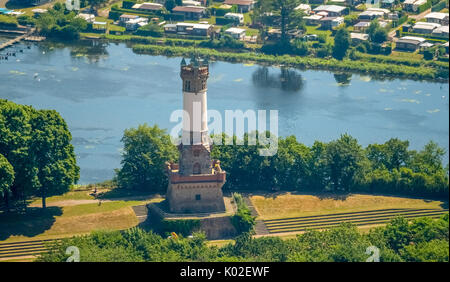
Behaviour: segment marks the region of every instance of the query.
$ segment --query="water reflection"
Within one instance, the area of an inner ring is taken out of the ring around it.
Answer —
[[[352,75],[351,73],[344,73],[338,72],[340,73],[334,73],[333,75],[335,79],[339,86],[347,86],[349,85],[351,81]]]
[[[280,74],[271,74],[268,67],[258,67],[256,71],[252,74],[252,80],[253,84],[257,87],[264,88],[274,88],[284,90],[282,91],[295,92],[300,91],[303,87],[303,79],[301,75],[298,71],[284,67],[280,68]]]
[[[80,42],[80,44],[73,46],[70,52],[72,58],[76,58],[77,59],[81,58],[86,57],[89,63],[97,63],[107,59],[109,55],[106,49],[109,43],[99,40],[85,40]]]

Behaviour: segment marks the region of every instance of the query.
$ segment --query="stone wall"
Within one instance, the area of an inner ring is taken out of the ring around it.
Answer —
[[[188,183],[170,184],[167,193],[167,199],[169,202],[170,212],[179,213],[203,213],[225,211],[225,206],[223,198],[222,187],[223,183],[217,182],[207,182],[205,183]]]
[[[206,218],[201,220],[201,225],[200,229],[205,232],[208,239],[211,240],[223,239],[235,237],[238,233],[231,222],[231,216],[225,216],[223,217],[216,217]]]

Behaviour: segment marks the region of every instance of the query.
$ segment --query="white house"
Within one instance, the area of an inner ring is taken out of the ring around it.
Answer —
[[[448,25],[446,26],[441,26],[433,30],[432,35],[438,36],[445,37],[449,38],[449,27]]]
[[[148,20],[147,18],[139,17],[134,19],[128,20],[125,24],[126,31],[127,30],[133,31],[137,29],[139,29],[138,28],[148,24]]]
[[[321,22],[319,21],[324,17],[320,15],[311,15],[309,16],[304,16],[303,18],[305,21],[307,25],[317,25]]]
[[[225,29],[225,34],[227,34],[238,40],[240,40],[244,38],[246,30],[245,29],[233,27],[226,30]]]
[[[427,22],[440,24],[443,25],[448,25],[449,21],[449,13],[432,12],[426,15],[425,16],[425,20],[426,18]]]
[[[157,11],[162,9],[163,7],[163,5],[158,3],[151,3],[145,2],[147,3],[141,3],[133,5],[132,8],[133,9],[147,11]]]
[[[405,0],[403,3],[403,7],[406,11],[415,12],[417,11],[419,7],[427,3],[427,0]]]
[[[88,22],[93,23],[95,20],[95,15],[93,14],[81,13],[76,16],[77,18],[81,18]]]
[[[369,39],[369,35],[364,33],[350,33],[350,37],[352,42],[356,44],[361,42],[363,41],[367,41]]]
[[[328,15],[328,17],[337,17],[343,15],[347,7],[335,5],[321,5],[314,9],[315,14],[316,13],[321,12],[326,12]]]
[[[192,0],[183,0],[182,2],[182,6],[201,6],[201,2]]]
[[[244,15],[240,13],[226,13],[224,16],[224,18],[235,20],[237,22],[239,22],[239,24],[243,24],[244,22]]]
[[[298,5],[298,6],[294,8],[294,10],[298,10],[302,11],[306,14],[309,15],[311,11],[311,6],[307,4],[302,4]]]
[[[440,24],[435,23],[421,22],[417,22],[413,27],[413,32],[416,33],[425,34],[429,34],[433,32],[433,30],[441,26]]]

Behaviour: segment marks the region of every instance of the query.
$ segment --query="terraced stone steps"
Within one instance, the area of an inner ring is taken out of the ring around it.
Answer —
[[[0,259],[15,258],[34,256],[47,252],[45,245],[45,243],[50,242],[57,240],[58,239],[49,239],[47,240],[40,240],[28,241],[18,242],[4,243],[0,243]]]
[[[425,217],[438,218],[444,214],[448,213],[448,209],[444,210],[420,209],[396,209],[386,210],[377,210],[362,212],[342,213],[336,214],[301,217],[280,219],[266,220],[264,222],[269,233],[297,232],[304,231],[307,229],[323,229],[335,227],[344,222],[349,222],[359,226],[389,223],[388,222],[393,218],[400,216],[411,219],[419,217]]]

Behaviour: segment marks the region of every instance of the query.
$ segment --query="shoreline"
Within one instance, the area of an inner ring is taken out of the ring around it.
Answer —
[[[352,73],[362,75],[368,75],[374,78],[382,80],[407,79],[417,81],[425,81],[439,83],[449,83],[448,68],[448,63],[444,62],[434,61],[408,60],[388,57],[380,59],[379,55],[367,55],[365,60],[361,59],[353,60],[347,59],[340,61],[333,58],[324,58],[306,57],[286,55],[279,56],[257,53],[253,51],[243,52],[221,51],[210,48],[196,48],[195,43],[178,39],[173,39],[133,36],[100,35],[97,39],[90,34],[82,34],[80,40],[103,40],[114,43],[126,43],[136,54],[157,55],[169,57],[190,57],[195,53],[203,56],[211,60],[222,61],[232,63],[253,63],[265,66],[283,66],[290,67],[302,70],[319,70],[337,72]],[[185,46],[177,46],[173,43],[180,43]],[[377,62],[384,59],[391,62]],[[183,44],[184,42],[189,42],[188,44]]]

